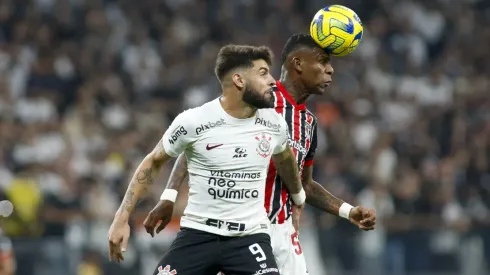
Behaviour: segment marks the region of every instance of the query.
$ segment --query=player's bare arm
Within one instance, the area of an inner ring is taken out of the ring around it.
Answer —
[[[308,204],[333,215],[346,215],[345,218],[348,218],[350,222],[356,225],[361,229],[366,231],[373,230],[375,227],[376,215],[374,210],[360,206],[352,208],[342,200],[336,197],[329,192],[319,183],[313,180],[312,176],[313,172],[313,166],[311,165],[303,168],[302,179],[303,186],[306,194],[306,201]],[[343,204],[345,208],[344,212]]]
[[[130,215],[134,209],[139,199],[145,195],[150,186],[154,184],[154,180],[157,176],[161,168],[171,157],[165,153],[161,140],[156,146],[153,151],[146,156],[136,170],[128,187],[122,203],[116,214],[116,218],[125,221],[129,220]]]
[[[171,157],[165,153],[161,140],[156,146],[152,152],[145,157],[136,170],[130,182],[123,200],[117,212],[116,212],[114,220],[109,231],[109,236],[110,260],[114,260],[119,263],[124,258],[122,254],[127,247],[130,231],[128,222],[131,214],[134,210],[139,199],[145,195],[150,186],[154,184],[154,180],[161,168]]]
[[[299,172],[298,167],[296,162],[296,158],[293,151],[288,144],[285,150],[281,153],[272,156],[272,159],[277,170],[288,190],[292,194],[297,194],[303,189],[301,181],[299,177]]]
[[[287,143],[285,150],[281,153],[271,156],[277,171],[287,188],[291,195],[294,204],[292,208],[293,213],[292,220],[294,228],[298,231],[299,229],[300,216],[304,207],[305,195],[299,175],[298,167],[296,162],[296,158],[293,151]]]
[[[156,231],[157,234],[163,230],[167,225],[170,221],[172,217],[174,202],[163,197],[157,204],[148,214],[143,224],[146,230],[153,238],[155,230],[155,228],[160,220],[161,222]],[[187,164],[187,160],[183,152],[177,159],[169,178],[166,190],[172,190],[179,191],[183,184],[187,183],[188,175]]]
[[[306,202],[311,205],[319,209],[334,215],[338,215],[340,207],[345,202],[340,199],[336,197],[329,192],[322,186],[318,182],[314,181],[312,177],[313,173],[313,165],[303,167],[302,180],[303,185],[306,195]]]

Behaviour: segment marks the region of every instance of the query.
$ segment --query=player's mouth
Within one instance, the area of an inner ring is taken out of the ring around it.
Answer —
[[[323,88],[328,88],[330,85],[332,81],[330,80],[331,81],[327,81],[323,83]]]

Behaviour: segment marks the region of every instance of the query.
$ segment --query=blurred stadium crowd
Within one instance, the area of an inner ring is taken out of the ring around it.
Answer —
[[[377,210],[379,226],[374,232],[364,233],[340,219],[309,208],[305,220],[303,237],[315,236],[313,242],[306,244],[320,261],[309,266],[315,275],[328,274],[448,274],[482,275],[490,272],[490,2],[482,0],[338,0],[334,3],[318,0],[41,0],[1,0],[0,5],[0,185],[2,198],[15,204],[13,215],[0,219],[3,236],[0,247],[3,253],[8,253],[12,241],[18,274],[85,275],[114,274],[150,274],[175,232],[175,224],[156,239],[149,238],[138,225],[158,199],[171,169],[167,166],[151,197],[141,204],[133,222],[131,243],[123,266],[107,262],[107,231],[135,166],[157,142],[174,116],[184,109],[198,105],[217,96],[221,92],[213,73],[214,59],[220,46],[228,43],[269,45],[279,57],[282,45],[292,33],[307,32],[313,14],[326,4],[343,4],[355,10],[364,22],[365,32],[362,44],[352,56],[334,59],[334,83],[328,96],[314,98],[308,103],[320,120],[319,148],[317,152],[315,178],[336,195],[351,203],[373,207]],[[273,75],[279,77],[280,67],[276,62]]]

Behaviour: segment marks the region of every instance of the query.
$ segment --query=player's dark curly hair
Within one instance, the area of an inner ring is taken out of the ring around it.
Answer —
[[[215,74],[221,82],[225,75],[229,73],[231,70],[239,68],[253,68],[253,61],[263,59],[270,67],[272,63],[273,54],[269,47],[263,46],[258,47],[246,45],[226,45],[220,49],[216,61],[215,70]]]
[[[281,61],[283,65],[284,64],[287,58],[292,52],[301,48],[320,48],[320,47],[313,39],[309,34],[293,34],[287,41],[282,51],[281,57]]]

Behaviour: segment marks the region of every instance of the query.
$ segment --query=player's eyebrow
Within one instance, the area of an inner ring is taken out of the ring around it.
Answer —
[[[328,54],[324,53],[318,53],[317,56],[318,59],[323,60],[329,62],[330,60],[330,56]]]
[[[267,72],[270,70],[268,68],[264,67],[260,67],[258,71],[261,72],[259,71],[265,70],[263,71]]]

